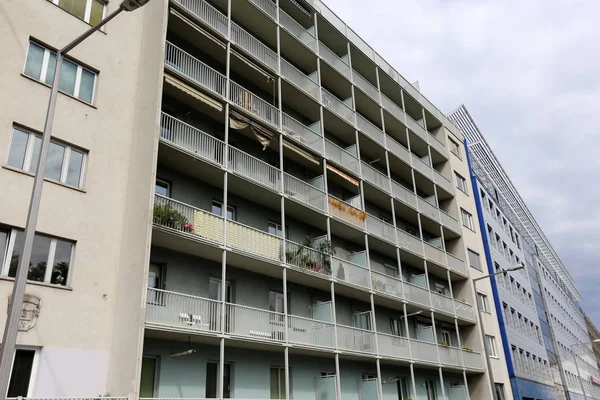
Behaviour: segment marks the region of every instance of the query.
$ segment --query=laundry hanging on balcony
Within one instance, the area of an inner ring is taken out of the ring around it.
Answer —
[[[318,165],[320,164],[319,160],[314,156],[308,152],[295,145],[284,139],[283,140],[283,147],[284,147],[292,151],[310,162],[315,164]]]
[[[249,118],[235,111],[230,111],[230,115],[229,122],[232,129],[243,131],[249,127],[253,135],[259,143],[263,146],[263,151],[267,148],[272,140],[276,138],[276,134],[253,121]]]
[[[347,174],[343,172],[329,164],[328,163],[327,168],[327,169],[331,171],[344,179],[352,184],[356,186],[358,186],[359,182],[358,181]]]
[[[218,101],[209,96],[206,95],[180,80],[169,74],[165,72],[164,78],[165,84],[166,84],[190,96],[215,109],[220,112],[223,110],[223,105]]]

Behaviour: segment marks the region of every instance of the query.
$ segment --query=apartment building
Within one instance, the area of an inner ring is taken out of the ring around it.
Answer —
[[[120,16],[75,50],[64,64],[41,211],[9,397],[86,397],[102,395],[164,398],[465,400],[512,397],[489,281],[482,280],[474,293],[471,278],[485,275],[484,249],[477,225],[476,192],[468,179],[453,184],[454,176],[470,176],[461,131],[321,2],[297,0],[154,0],[138,12]],[[1,299],[6,307],[21,249],[27,206],[57,49],[119,6],[112,1],[27,0],[0,4],[0,36],[10,57],[1,59],[0,178],[7,188],[0,196]],[[476,298],[482,308],[485,337],[481,337]],[[493,383],[482,350],[487,344]]]
[[[594,354],[595,354],[596,360],[600,362],[600,332],[593,322],[591,320],[588,315],[584,313],[585,320],[590,339],[593,343],[592,346]]]
[[[489,273],[520,265],[526,268],[511,277],[499,275],[492,280],[492,284],[508,369],[515,399],[590,399],[600,397],[597,361],[593,353],[583,314],[578,304],[581,298],[570,275],[531,214],[464,105],[448,115],[450,119],[457,125],[466,137],[471,155],[479,214]]]

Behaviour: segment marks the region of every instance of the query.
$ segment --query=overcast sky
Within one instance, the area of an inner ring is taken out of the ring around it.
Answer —
[[[549,1],[533,0],[325,0],[326,4],[410,82],[419,81],[422,93],[446,114],[461,104],[465,104],[513,182],[574,278],[584,298],[583,307],[600,328],[600,248],[598,241],[600,234],[600,172],[600,44],[600,1],[558,0]]]

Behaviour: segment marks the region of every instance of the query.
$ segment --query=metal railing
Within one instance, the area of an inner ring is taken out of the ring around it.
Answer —
[[[342,200],[338,199],[333,196],[329,195],[328,197],[329,207],[329,214],[361,228],[364,228],[365,226],[366,213]]]
[[[442,210],[440,210],[440,219],[442,224],[448,228],[458,233],[460,232],[460,225],[458,221],[458,220]]]
[[[425,362],[434,363],[439,363],[438,351],[438,347],[436,344],[417,340],[411,339],[411,353],[412,359]]]
[[[377,337],[379,354],[389,357],[406,359],[410,359],[410,350],[409,339],[403,337],[380,333],[377,333]]]
[[[435,292],[431,292],[432,307],[438,310],[449,314],[453,316],[455,312],[455,308],[452,297],[445,296]]]
[[[367,214],[366,223],[367,231],[372,234],[378,236],[395,244],[397,242],[396,237],[396,230],[394,226],[374,216]]]
[[[403,284],[401,280],[376,271],[371,271],[371,277],[372,289],[377,292],[381,293],[400,299],[404,299],[403,290]]]
[[[325,154],[327,158],[339,165],[359,175],[359,161],[357,157],[344,149],[338,146],[332,142],[326,139],[325,142]]]
[[[290,63],[282,58],[281,61],[281,75],[287,80],[312,97],[318,100],[319,98],[319,85],[316,83],[301,71]]]
[[[226,90],[226,77],[214,69],[205,64],[195,57],[169,42],[166,42],[165,57],[165,64],[168,68],[184,75],[198,85],[225,98]]]
[[[171,0],[173,1],[189,11],[192,14],[226,38],[228,35],[228,17],[212,6],[207,2],[203,0]]]
[[[315,52],[317,51],[317,41],[314,35],[309,31],[301,25],[294,19],[282,10],[280,8],[279,15],[279,21],[282,27],[289,31],[292,35],[302,42],[312,50]]]
[[[377,104],[379,104],[379,90],[372,84],[368,80],[363,77],[354,69],[352,72],[353,81],[355,85],[368,95],[374,99]]]
[[[343,75],[350,79],[350,68],[347,62],[343,60],[335,53],[327,47],[321,42],[318,42],[318,46],[319,54],[324,60]]]
[[[392,180],[391,183],[392,190],[392,194],[399,200],[408,205],[416,209],[417,207],[417,196],[413,191],[408,189],[402,185]]]
[[[252,227],[232,221],[227,221],[227,246],[248,253],[261,257],[277,261],[281,260],[282,240],[278,237]]]
[[[404,283],[403,287],[405,300],[409,302],[415,303],[427,307],[431,307],[430,292],[425,288],[406,282],[402,282]]]
[[[224,221],[222,217],[172,199],[159,195],[155,195],[155,204],[153,214],[153,223],[158,225],[185,233],[191,236],[196,236],[219,243],[223,243]]]
[[[360,286],[365,288],[369,288],[369,270],[364,267],[334,256],[332,256],[332,276],[338,280]]]
[[[454,303],[455,313],[458,317],[472,321],[474,321],[474,307],[471,305],[456,299],[454,299]]]
[[[418,171],[426,177],[433,181],[433,176],[432,167],[428,164],[424,162],[417,156],[413,154],[411,154],[412,166]]]
[[[249,0],[250,2],[254,4],[260,9],[263,11],[273,19],[276,20],[277,18],[277,7],[276,3],[271,0]]]
[[[403,110],[390,99],[387,97],[382,93],[381,95],[381,99],[383,107],[400,121],[404,124],[405,117],[404,119],[405,114]]]
[[[279,191],[281,187],[281,171],[265,162],[254,157],[234,147],[229,147],[229,152],[228,165],[230,169],[236,173],[262,185],[274,190]]]
[[[335,334],[334,325],[331,323],[289,315],[288,318],[288,340],[293,343],[319,347],[331,348],[335,348]]]
[[[439,222],[440,218],[439,213],[439,209],[422,198],[418,196],[419,211],[423,214],[429,217],[434,220],[434,221]]]
[[[447,264],[448,268],[463,275],[467,275],[467,267],[465,261],[451,254],[447,253]]]
[[[457,367],[463,367],[462,354],[462,350],[458,348],[444,345],[440,345],[439,347],[440,363],[446,365]]]
[[[391,137],[391,136],[387,135],[386,140],[387,149],[395,156],[399,158],[405,162],[409,165],[411,165],[411,161],[410,152],[408,149]]]
[[[388,193],[390,193],[391,189],[390,178],[385,174],[372,167],[368,164],[362,161],[362,175],[365,180]]]
[[[263,99],[233,81],[230,81],[230,101],[240,107],[252,114],[260,118],[266,122],[278,128],[279,128],[279,112],[278,108],[272,105]]]
[[[146,315],[145,320],[146,324],[162,326],[172,328],[183,329],[189,331],[195,331],[221,332],[221,302],[215,300],[162,290],[149,288],[147,289],[146,310]]]
[[[224,155],[225,143],[202,131],[188,124],[165,113],[161,113],[161,118],[160,139],[180,148],[184,151],[208,161],[221,165],[224,163]]]
[[[398,239],[398,245],[415,253],[419,255],[423,256],[423,243],[421,239],[414,236],[400,229],[397,229]]]
[[[425,256],[428,260],[436,263],[442,266],[447,266],[447,260],[445,251],[444,251],[437,247],[424,241]]]
[[[262,62],[274,71],[278,71],[278,57],[277,53],[235,23],[231,21],[231,41]]]
[[[301,269],[301,270],[314,272],[328,276],[331,276],[331,265],[332,261],[330,255],[322,253],[315,249],[287,240],[286,241],[285,253],[286,259],[286,264]]]
[[[370,353],[375,353],[375,332],[367,330],[341,325],[337,324],[338,347],[341,349],[351,351]]]
[[[383,131],[378,127],[356,112],[357,127],[368,136],[377,142],[384,146],[385,144],[385,139]]]
[[[226,303],[225,326],[225,331],[232,335],[241,336],[249,338],[271,341],[285,341],[285,315],[283,314],[255,308],[234,304]]]
[[[304,203],[324,211],[326,210],[326,196],[325,192],[316,187],[309,184],[289,174],[284,173],[284,191],[290,198]]]
[[[323,140],[321,135],[283,112],[282,117],[282,129],[288,136],[295,140],[305,144],[321,154],[323,153]]]
[[[454,188],[451,181],[440,173],[434,169],[433,168],[434,181],[437,185],[441,187],[445,190],[450,193],[454,193]]]
[[[446,146],[431,134],[428,134],[428,141],[431,147],[438,151],[438,152],[446,157],[447,157]]]
[[[345,103],[329,92],[323,88],[322,88],[321,92],[323,105],[328,108],[341,117],[349,122],[353,125],[355,124],[355,113],[350,106],[346,105]]]

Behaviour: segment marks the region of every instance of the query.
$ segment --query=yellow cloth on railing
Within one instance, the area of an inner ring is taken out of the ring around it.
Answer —
[[[221,243],[223,242],[223,219],[217,216],[204,211],[194,210],[194,233],[199,236]]]
[[[276,237],[240,224],[228,221],[227,242],[228,246],[250,253],[267,258],[276,260],[280,259],[281,240]]]

